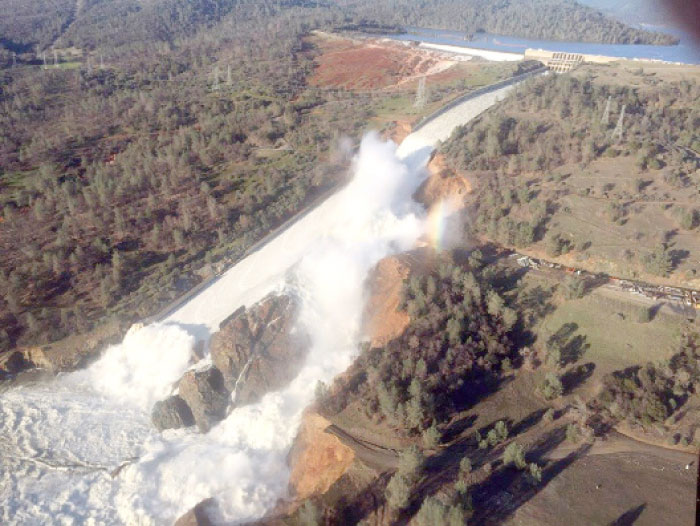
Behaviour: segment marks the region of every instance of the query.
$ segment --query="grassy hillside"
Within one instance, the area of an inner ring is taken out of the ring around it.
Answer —
[[[696,198],[700,183],[700,144],[696,131],[700,125],[700,86],[697,70],[690,68],[679,76],[663,66],[652,72],[626,66],[611,68],[586,66],[571,76],[551,76],[530,81],[500,106],[468,126],[457,131],[443,147],[451,165],[474,182],[479,191],[474,200],[474,231],[482,237],[596,271],[617,275],[692,285],[700,285],[700,211]],[[612,136],[624,106],[623,137]],[[609,119],[603,120],[608,98],[611,102]]]

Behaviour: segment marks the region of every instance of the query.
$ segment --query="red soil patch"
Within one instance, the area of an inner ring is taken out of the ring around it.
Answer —
[[[331,40],[321,37],[317,37],[312,40],[321,53],[316,59],[318,65],[309,84],[326,87],[336,87],[355,90],[382,89],[396,86],[419,76],[439,71],[452,65],[453,61],[446,60],[432,53],[398,44],[373,41],[361,42],[338,38]]]

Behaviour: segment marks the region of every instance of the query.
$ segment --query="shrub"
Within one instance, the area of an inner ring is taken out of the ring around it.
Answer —
[[[652,315],[651,309],[648,307],[640,307],[637,311],[637,321],[640,323],[647,323],[651,321]]]

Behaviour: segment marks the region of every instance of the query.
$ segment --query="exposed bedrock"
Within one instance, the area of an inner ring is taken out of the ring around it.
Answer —
[[[268,392],[279,390],[289,384],[296,376],[301,368],[310,343],[308,335],[295,330],[295,324],[299,309],[299,303],[290,296],[269,296],[250,309],[241,309],[221,324],[220,331],[213,335],[210,346],[210,350],[213,364],[222,372],[226,386],[232,393],[235,389],[235,405],[240,406],[257,402]]]
[[[282,389],[294,379],[302,367],[310,342],[308,335],[295,329],[295,325],[299,311],[299,302],[289,295],[270,295],[248,309],[240,308],[220,324],[220,330],[211,337],[210,348],[212,364],[209,368],[186,371],[178,385],[178,394],[156,404],[152,414],[153,423],[159,430],[183,427],[196,423],[201,432],[206,432],[217,422],[223,419],[232,408],[258,402],[266,393]]]

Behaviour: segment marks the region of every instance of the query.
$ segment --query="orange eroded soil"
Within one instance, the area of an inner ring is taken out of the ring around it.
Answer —
[[[448,75],[448,70],[457,62],[445,58],[437,54],[405,45],[381,40],[357,41],[341,38],[328,39],[321,36],[313,36],[312,41],[321,52],[316,61],[318,65],[310,80],[311,85],[326,87],[334,87],[358,90],[383,89],[395,87],[411,82],[424,75]]]
[[[306,412],[289,456],[290,472],[290,488],[295,498],[300,501],[314,495],[324,494],[347,470],[353,462],[355,455],[352,449],[345,445],[335,436],[324,431],[331,423],[314,412]]]

